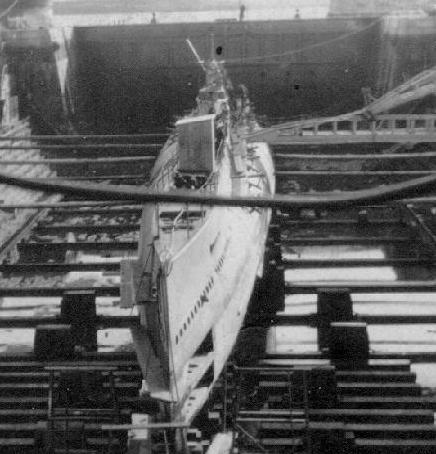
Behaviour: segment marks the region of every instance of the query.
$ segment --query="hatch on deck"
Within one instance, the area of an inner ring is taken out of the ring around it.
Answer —
[[[178,139],[179,172],[183,173],[208,174],[215,170],[215,137],[214,124],[215,114],[211,114],[179,120],[176,124]]]

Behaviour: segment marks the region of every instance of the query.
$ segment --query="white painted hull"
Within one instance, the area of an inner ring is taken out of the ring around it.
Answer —
[[[131,285],[125,286],[126,302],[134,299],[139,306],[142,327],[134,332],[134,340],[146,382],[144,388],[153,398],[168,402],[171,419],[190,422],[201,408],[233,349],[245,316],[256,278],[263,270],[263,256],[271,213],[269,209],[193,206],[174,204],[148,204],[144,207],[139,249],[139,261],[126,274]],[[222,74],[216,62],[212,62],[206,77],[206,88],[199,92],[197,113],[176,122],[177,135],[171,136],[155,164],[151,177],[152,189],[164,191],[177,187],[209,192],[222,196],[267,196],[275,192],[274,167],[268,146],[264,143],[252,144],[248,150],[241,137],[247,130],[247,125],[254,126],[250,119],[246,89],[241,89],[235,103],[235,111],[231,114]]]
[[[216,207],[209,209],[206,221],[182,248],[174,254],[163,253],[161,258],[165,272],[162,280],[160,300],[167,306],[168,314],[169,373],[170,393],[174,402],[183,402],[198,384],[199,378],[209,366],[213,366],[213,379],[205,385],[209,390],[220,374],[233,348],[245,316],[256,277],[262,269],[264,250],[270,216],[269,209],[258,210],[239,208]],[[231,168],[230,161],[224,163],[220,171],[219,192],[243,195],[264,195],[274,191],[273,165],[267,146],[262,143],[259,147],[258,159],[254,166],[261,168],[266,178],[256,180],[245,178],[235,186],[230,176]],[[213,340],[213,348],[208,353],[196,354],[200,345],[209,334]]]

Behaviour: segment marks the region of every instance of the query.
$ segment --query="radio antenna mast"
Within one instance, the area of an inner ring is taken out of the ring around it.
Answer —
[[[212,61],[214,59],[215,47],[215,37],[214,33],[211,33],[211,47],[210,52],[211,54],[210,57]]]

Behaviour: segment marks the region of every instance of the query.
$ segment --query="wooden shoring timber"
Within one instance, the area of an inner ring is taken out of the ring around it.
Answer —
[[[330,236],[320,237],[311,237],[292,237],[291,238],[282,240],[282,245],[326,245],[349,244],[379,244],[406,243],[412,240],[407,236],[373,236],[375,237],[353,236],[329,237]]]
[[[328,219],[298,220],[286,219],[286,217],[277,218],[275,222],[279,224],[283,227],[303,228],[312,227],[318,227],[322,228],[327,227],[337,227],[358,226],[363,224],[359,219],[344,219],[342,218]],[[365,226],[371,227],[374,226],[397,226],[400,220],[388,218],[382,219],[369,219],[365,222]]]
[[[74,251],[104,251],[108,249],[119,250],[132,250],[136,249],[138,245],[137,241],[84,241],[78,242],[58,241],[54,241],[49,243],[37,242],[33,242],[19,243],[18,246],[19,252],[38,251],[42,250],[45,251],[49,248],[54,251],[65,251],[69,250]]]
[[[32,209],[64,209],[61,211],[56,210],[56,213],[72,214],[94,214],[111,213],[115,214],[119,213],[136,212],[140,212],[142,208],[139,204],[135,207],[126,207],[126,200],[115,201],[87,201],[50,202],[18,203],[14,203],[0,204],[0,210]],[[84,210],[80,208],[93,208],[97,207],[92,210]],[[132,200],[132,205],[137,204],[138,203]],[[108,207],[105,210],[104,207]]]
[[[30,159],[6,160],[0,159],[0,166],[19,165],[75,165],[91,164],[95,165],[119,163],[129,163],[133,162],[138,164],[142,162],[155,161],[156,156],[148,155],[146,156],[143,155],[139,156],[114,157],[100,158],[73,158],[47,159],[43,158],[39,159]]]
[[[54,207],[55,209],[51,214],[66,216],[74,216],[81,215],[85,216],[91,214],[93,215],[98,214],[110,214],[111,216],[115,216],[131,214],[135,214],[140,215],[142,211],[142,206],[138,204],[127,205],[125,201],[122,203],[116,201],[112,204],[107,205],[105,202],[101,203],[96,201],[97,202],[85,202],[87,205],[77,205],[78,206],[70,205],[68,201],[64,204]],[[92,210],[86,209],[86,206],[92,207]],[[80,208],[85,206],[85,209]],[[94,203],[96,205],[90,205]]]
[[[72,182],[77,181],[104,181],[102,182],[113,180],[126,181],[130,180],[139,181],[143,181],[147,179],[147,176],[143,174],[132,174],[114,175],[112,174],[106,175],[90,175],[82,176],[60,177],[40,178],[40,179],[48,182],[52,182],[63,181],[63,180]],[[35,179],[38,180],[38,178]]]
[[[42,135],[32,135],[24,136],[4,135],[0,136],[0,141],[34,141],[45,140],[49,141],[72,140],[80,141],[93,140],[140,140],[150,138],[150,137],[155,138],[157,137],[166,138],[170,135],[167,133],[145,133],[141,134],[74,134]]]
[[[375,359],[380,360],[409,360],[415,363],[421,363],[436,362],[436,351],[426,352],[407,351],[401,352],[384,352],[370,352],[370,361]],[[316,352],[302,352],[268,353],[266,359],[306,360],[310,360],[329,359],[327,352],[314,351]]]
[[[36,143],[32,145],[3,145],[0,140],[0,150],[35,150],[50,151],[73,150],[102,151],[113,150],[126,152],[136,150],[152,149],[159,150],[163,147],[163,143],[108,143],[66,144],[46,144]]]
[[[411,293],[436,292],[436,280],[412,281],[383,281],[379,280],[367,281],[356,281],[347,280],[343,281],[301,281],[287,282],[285,289],[286,294],[317,294],[325,289],[340,288],[346,289],[351,293],[380,293],[403,292]]]
[[[436,170],[407,170],[371,171],[364,171],[358,170],[354,171],[324,170],[280,170],[280,166],[279,166],[275,173],[276,177],[296,177],[300,176],[304,177],[311,176],[366,176],[400,176],[411,177],[424,176],[436,174]]]
[[[384,160],[407,159],[421,159],[436,158],[436,152],[432,151],[430,152],[399,153],[387,154],[382,153],[362,154],[351,154],[347,153],[339,154],[318,154],[286,153],[281,152],[279,153],[274,153],[274,157],[277,159],[302,160],[326,160],[330,161],[337,160],[366,160],[364,161],[373,160]]]
[[[92,233],[92,234],[104,232],[118,234],[137,231],[140,227],[139,223],[131,224],[107,224],[103,223],[101,224],[77,224],[73,225],[63,224],[40,224],[34,228],[32,232],[39,235],[54,235],[58,233],[72,232],[75,233]]]
[[[120,296],[120,290],[119,286],[87,286],[83,287],[69,286],[56,287],[42,286],[23,286],[19,287],[0,287],[0,297],[54,297],[63,296],[65,292],[72,291],[91,291],[95,292],[96,296]]]
[[[346,267],[366,267],[389,266],[407,267],[422,266],[436,266],[436,258],[413,258],[387,258],[375,259],[369,258],[347,259],[289,259],[283,258],[282,262],[285,267],[294,268],[305,268]]]
[[[192,427],[188,424],[183,422],[164,422],[162,423],[136,424],[97,424],[93,426],[93,429],[98,429],[102,431],[135,430],[158,430],[183,429]]]
[[[31,274],[35,273],[39,274],[48,272],[57,273],[66,273],[75,271],[78,272],[94,271],[115,272],[120,270],[120,262],[106,262],[84,263],[47,263],[20,263],[10,264],[6,263],[0,264],[0,273],[18,273],[26,277]]]
[[[59,318],[61,317],[51,316],[33,316],[29,317],[19,316],[2,316],[0,319],[0,329],[20,329],[35,328],[39,325],[44,325],[48,324],[53,325],[59,324],[60,325],[66,323]],[[139,324],[139,318],[134,316],[96,316],[96,325],[98,329],[105,329],[110,328],[114,329],[119,328],[129,328]]]
[[[436,315],[398,315],[394,314],[376,315],[366,315],[355,313],[355,317],[356,321],[363,322],[372,325],[383,325],[416,324],[436,324]],[[318,323],[318,317],[316,313],[301,315],[292,315],[284,313],[278,313],[272,323],[273,325],[282,326],[304,326],[317,327]]]
[[[147,178],[147,176],[143,174],[123,175],[106,175],[101,175],[76,176],[72,177],[34,177],[23,177],[23,181],[38,181],[50,183],[55,183],[59,181],[78,182],[91,182],[100,181],[104,182],[109,181],[128,181],[132,180],[135,182],[141,182],[142,185]]]

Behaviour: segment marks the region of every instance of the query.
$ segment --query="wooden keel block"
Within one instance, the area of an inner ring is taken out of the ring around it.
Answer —
[[[78,323],[86,321],[90,319],[95,319],[96,315],[96,297],[95,292],[91,290],[87,291],[81,291],[68,291],[64,293],[61,303],[61,318],[67,322],[73,323],[77,322]]]
[[[96,296],[94,291],[90,290],[88,291],[68,291],[64,293],[61,303],[61,320],[71,325],[72,340],[75,346],[79,346],[83,348],[87,351],[97,351],[96,302]]]
[[[365,323],[349,322],[335,322],[331,323],[329,345],[330,357],[333,363],[339,368],[360,368],[368,365],[369,353],[369,343],[367,331],[367,326]]]
[[[351,321],[353,317],[353,305],[349,289],[343,288],[330,288],[326,289],[319,289],[317,297],[317,310],[318,316],[327,318],[331,322]]]
[[[311,452],[314,454],[322,454],[331,453],[344,454],[351,451],[349,451],[350,444],[346,438],[345,431],[338,429],[340,430],[327,430],[329,431],[321,430],[310,430],[311,446]]]
[[[72,338],[71,325],[40,325],[36,327],[34,339],[34,352],[37,360],[42,361],[60,360],[63,359],[67,360],[72,358],[74,354],[74,344]]]
[[[351,321],[353,318],[353,305],[349,289],[343,288],[332,288],[330,289],[320,289],[317,295],[318,335],[318,341],[319,349],[322,350],[329,348],[330,330],[330,324],[333,322],[342,322]]]

